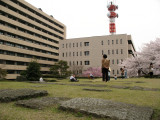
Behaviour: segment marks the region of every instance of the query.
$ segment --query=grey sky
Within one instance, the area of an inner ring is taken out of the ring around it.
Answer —
[[[107,16],[108,11],[106,5],[107,7],[107,0],[25,0],[34,6],[38,8],[40,8],[46,13],[49,15],[53,15],[53,17],[67,26],[67,38],[71,38],[88,37],[94,36],[109,35],[109,20]],[[119,18],[116,19],[116,28],[117,34],[131,34],[135,46],[137,50],[141,50],[140,49],[144,43],[148,43],[152,40],[154,40],[158,37],[160,37],[160,0],[114,0],[118,6],[120,8],[116,11],[119,15]]]

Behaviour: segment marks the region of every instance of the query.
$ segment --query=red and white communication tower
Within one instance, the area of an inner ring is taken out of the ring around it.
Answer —
[[[107,15],[108,16],[110,20],[109,29],[110,33],[112,34],[116,33],[116,29],[115,20],[116,16],[118,19],[118,15],[119,14],[115,13],[116,9],[118,9],[118,8],[117,4],[116,6],[113,0],[112,0],[108,3],[107,7],[109,12]]]

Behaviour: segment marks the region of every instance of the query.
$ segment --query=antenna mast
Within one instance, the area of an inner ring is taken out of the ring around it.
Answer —
[[[118,6],[114,4],[116,3],[114,1],[116,0],[112,0],[110,1],[109,2],[107,6],[109,13],[107,15],[109,19],[110,23],[109,24],[109,30],[111,35],[112,33],[112,35],[116,33],[116,29],[115,20],[116,16],[118,19],[118,14],[114,12],[118,9]]]

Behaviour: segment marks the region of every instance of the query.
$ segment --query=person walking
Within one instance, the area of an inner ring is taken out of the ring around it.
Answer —
[[[121,79],[125,78],[124,77],[124,69],[122,68],[120,68],[121,74]]]
[[[153,63],[150,63],[149,69],[149,73],[151,78],[153,77]]]
[[[108,77],[108,73],[110,65],[110,60],[107,59],[107,55],[105,54],[103,55],[102,64],[102,80],[107,82],[108,81],[109,81]]]
[[[108,81],[110,81],[110,80],[111,68],[109,66],[108,75]]]
[[[127,69],[124,65],[124,77],[127,78]]]

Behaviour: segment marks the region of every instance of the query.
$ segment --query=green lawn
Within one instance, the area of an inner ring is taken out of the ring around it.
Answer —
[[[49,82],[52,83],[62,83],[69,84],[67,85],[50,84],[30,83],[24,82],[4,81],[0,81],[0,89],[7,89],[9,88],[14,89],[27,88],[36,89],[47,90],[49,94],[49,96],[54,97],[67,97],[71,98],[82,97],[99,98],[122,102],[126,103],[135,104],[141,106],[147,106],[152,108],[155,110],[154,119],[155,120],[157,115],[160,115],[160,91],[146,91],[134,90],[124,89],[110,88],[109,86],[115,85],[118,86],[137,86],[151,88],[159,88],[160,90],[160,79],[140,78],[131,78],[129,79],[119,79],[117,80],[111,79],[111,81],[106,83],[107,82],[102,82],[101,79],[96,79],[92,80],[86,79],[82,79],[81,78],[79,82],[74,83],[69,82],[69,80],[65,79],[61,80],[53,79],[47,79],[53,81],[54,80],[57,82]],[[95,118],[90,116],[86,116],[79,113],[66,112],[58,110],[58,105],[52,106],[43,110],[34,110],[32,109],[19,107],[14,105],[14,101],[10,103],[0,103],[0,120],[94,120],[103,119],[101,118]],[[102,92],[88,91],[84,91],[83,88],[105,89],[109,89],[113,91],[111,92]],[[70,84],[87,84],[87,86],[78,86],[68,85]],[[106,85],[106,87],[100,87],[88,86],[91,85],[99,85]],[[143,83],[135,83],[138,81],[145,82]],[[38,86],[40,87],[35,87]]]

